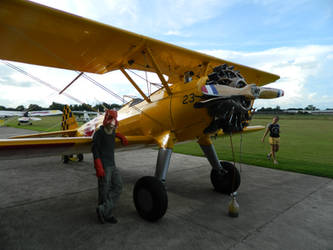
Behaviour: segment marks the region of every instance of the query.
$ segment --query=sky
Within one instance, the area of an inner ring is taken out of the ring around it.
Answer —
[[[267,100],[256,100],[254,107],[304,108],[308,105],[313,105],[320,109],[333,108],[333,0],[295,0],[291,1],[271,0],[194,0],[190,1],[178,0],[101,0],[97,1],[89,0],[36,0],[36,2],[117,27],[227,60],[253,67],[279,75],[281,79],[267,86],[283,89],[286,96],[277,99]],[[21,105],[37,104],[46,108],[53,102],[75,104],[79,101],[92,104],[103,102],[112,103],[121,103],[120,101],[82,77],[67,90],[66,94],[74,97],[76,101],[65,96],[12,69],[3,63],[0,63],[0,105],[14,108]],[[77,76],[77,72],[18,63],[9,62],[59,89],[63,88]],[[120,72],[112,72],[102,75],[86,74],[120,96],[128,95],[140,96]],[[131,75],[147,93],[146,83],[139,78]],[[148,74],[149,81],[158,82],[156,75]],[[141,71],[141,76],[146,77]]]

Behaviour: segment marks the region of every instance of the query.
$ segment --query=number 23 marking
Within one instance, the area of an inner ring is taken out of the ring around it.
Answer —
[[[194,93],[192,93],[188,95],[184,95],[183,100],[183,104],[193,103],[195,101],[195,97]]]

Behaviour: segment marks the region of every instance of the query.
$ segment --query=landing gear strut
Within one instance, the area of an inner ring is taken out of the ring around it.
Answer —
[[[240,184],[240,174],[238,170],[232,163],[224,161],[219,161],[217,154],[213,145],[209,137],[205,137],[207,138],[202,138],[198,141],[200,146],[209,162],[212,167],[210,178],[215,190],[220,193],[229,194],[235,192],[239,188]]]

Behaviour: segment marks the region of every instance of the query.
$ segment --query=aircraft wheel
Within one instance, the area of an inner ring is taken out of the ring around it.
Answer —
[[[63,163],[66,164],[69,162],[69,156],[67,155],[63,155]]]
[[[79,162],[83,161],[84,157],[82,153],[81,153],[77,155],[78,159]]]
[[[228,194],[232,193],[236,191],[240,185],[240,174],[237,168],[232,163],[224,161],[219,162],[227,172],[228,173],[222,173],[217,170],[213,169],[212,169],[210,177],[211,178],[211,182],[217,192]]]
[[[150,176],[146,176],[141,178],[136,182],[133,193],[133,196],[136,209],[140,216],[145,220],[153,222],[158,220],[163,217],[167,209],[168,205],[168,199],[166,190],[163,183],[155,177]]]

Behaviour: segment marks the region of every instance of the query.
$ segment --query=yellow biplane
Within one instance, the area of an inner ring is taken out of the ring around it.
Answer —
[[[159,146],[155,175],[141,178],[134,187],[134,202],[137,210],[141,217],[149,221],[155,221],[163,217],[167,209],[168,203],[167,193],[164,185],[174,144],[190,140],[197,140],[211,166],[211,181],[216,191],[228,194],[237,190],[240,184],[240,174],[233,164],[219,160],[211,140],[212,136],[227,134],[235,132],[248,132],[260,130],[262,126],[248,126],[254,99],[259,98],[274,98],[284,95],[282,90],[261,87],[264,85],[276,81],[279,76],[193,51],[103,24],[28,1],[12,0],[1,0],[0,5],[0,59],[85,72],[101,74],[116,70],[120,70],[137,90],[142,98],[134,99],[123,106],[118,112],[119,122],[118,131],[127,137],[130,146],[124,147],[116,140],[117,150],[131,150],[141,147]],[[21,157],[46,156],[56,154],[66,155],[89,152],[93,133],[102,124],[103,116],[99,116],[80,127],[76,123],[70,110],[66,108],[63,118],[63,130],[58,132],[45,133],[0,140],[0,159],[17,159]],[[150,95],[146,95],[128,73],[128,69],[157,73],[162,87]]]

